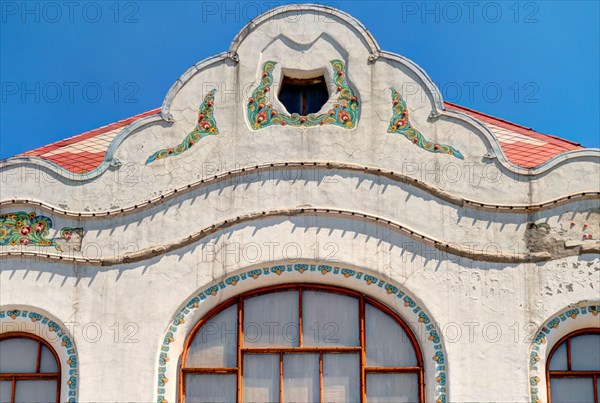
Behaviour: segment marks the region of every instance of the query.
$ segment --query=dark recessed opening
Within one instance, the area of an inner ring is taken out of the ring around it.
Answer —
[[[329,95],[324,77],[320,76],[315,78],[305,79],[297,79],[284,76],[279,94],[279,100],[285,107],[290,114],[297,113],[303,116],[313,113],[317,113],[329,99]]]

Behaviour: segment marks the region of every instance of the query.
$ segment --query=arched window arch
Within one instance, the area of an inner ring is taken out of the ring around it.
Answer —
[[[57,354],[48,342],[39,337],[29,333],[21,332],[0,333],[0,402],[60,402],[60,384],[61,374],[60,361]]]
[[[424,402],[423,359],[417,340],[406,323],[388,307],[364,295],[336,287],[311,284],[275,286],[253,291],[233,298],[212,310],[196,324],[185,343],[181,360],[179,381],[180,401],[188,403],[208,401],[215,402],[247,401],[340,402],[390,401],[399,402]]]
[[[549,402],[558,403],[583,402],[600,403],[600,328],[588,328],[576,331],[567,335],[557,342],[551,350],[547,361],[546,374]]]

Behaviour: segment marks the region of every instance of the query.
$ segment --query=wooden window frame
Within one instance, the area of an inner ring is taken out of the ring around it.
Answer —
[[[56,397],[55,402],[60,403],[61,379],[61,369],[60,360],[54,348],[44,339],[36,335],[25,332],[9,332],[7,333],[0,334],[0,342],[9,339],[29,339],[38,342],[38,347],[36,365],[36,372],[22,373],[0,373],[0,381],[6,381],[8,380],[12,382],[11,399],[11,403],[15,402],[16,385],[18,381],[31,380],[56,380]],[[42,347],[42,344],[49,349],[55,360],[57,367],[57,372],[47,373],[41,373],[40,371]]]
[[[425,392],[423,356],[417,339],[410,327],[393,311],[387,306],[361,293],[333,286],[302,283],[300,284],[286,284],[262,288],[241,294],[228,300],[209,311],[195,325],[185,341],[179,367],[179,402],[185,403],[185,389],[186,375],[191,373],[200,374],[237,374],[237,402],[242,402],[243,380],[243,353],[260,354],[278,354],[280,358],[279,387],[280,403],[283,399],[283,359],[284,353],[310,353],[319,354],[319,391],[320,401],[323,402],[323,353],[359,353],[360,371],[360,403],[366,402],[366,379],[368,373],[414,373],[418,375],[418,394],[420,403],[425,402]],[[359,305],[359,346],[338,347],[316,346],[304,346],[302,336],[302,307],[303,291],[318,291],[347,296],[357,298]],[[243,310],[244,300],[256,296],[285,291],[298,291],[299,295],[298,319],[299,347],[244,347]],[[229,368],[187,368],[186,364],[189,348],[201,328],[211,319],[221,312],[233,305],[237,305],[237,366]],[[368,303],[388,315],[402,328],[409,338],[415,354],[417,365],[409,367],[368,367],[366,363],[365,306]]]
[[[551,382],[552,378],[575,378],[590,379],[593,383],[594,403],[600,403],[598,397],[598,386],[597,382],[600,377],[600,370],[572,370],[571,357],[571,339],[580,336],[589,334],[594,335],[600,335],[600,328],[584,328],[568,334],[555,343],[550,352],[546,364],[546,380],[548,403],[552,403],[551,390]],[[564,343],[566,343],[567,366],[567,370],[550,370],[550,366],[555,352]]]

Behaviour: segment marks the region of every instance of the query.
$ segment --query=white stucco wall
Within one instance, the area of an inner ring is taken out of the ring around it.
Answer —
[[[426,377],[426,400],[525,402],[531,398],[529,359],[535,336],[548,319],[570,307],[600,304],[600,262],[597,251],[600,234],[600,205],[597,196],[563,202],[531,212],[476,207],[460,202],[465,199],[492,205],[533,205],[584,192],[599,192],[599,185],[588,179],[600,175],[598,157],[571,157],[536,176],[523,175],[499,160],[483,158],[496,141],[471,119],[449,113],[430,120],[431,112],[439,112],[434,91],[419,68],[399,58],[380,58],[369,62],[375,46],[349,17],[313,11],[309,8],[289,14],[273,14],[233,41],[240,63],[225,58],[190,70],[168,95],[163,110],[172,114],[174,122],[149,122],[125,137],[113,153],[122,165],[87,181],[65,178],[37,165],[4,164],[0,169],[3,201],[28,198],[74,214],[70,216],[28,203],[3,204],[1,212],[31,211],[52,217],[55,229],[66,227],[83,228],[82,248],[1,247],[0,310],[29,309],[45,312],[67,327],[78,352],[77,401],[87,402],[176,400],[177,364],[185,336],[203,313],[235,294],[271,284],[301,282],[332,284],[366,293],[395,309],[407,322],[416,323],[417,313],[384,287],[389,284],[410,296],[432,321],[440,335],[446,362],[443,371],[433,358],[434,342],[422,338]],[[280,78],[282,69],[331,71],[330,59],[345,60],[348,78],[361,104],[359,125],[351,131],[332,126],[302,128],[275,126],[253,132],[246,121],[246,104],[265,60],[278,61],[273,77]],[[172,322],[189,300],[210,286],[250,270],[302,263],[345,268],[377,277],[379,283],[369,285],[361,278],[319,272],[266,274],[224,288],[192,310],[170,344],[168,363],[159,364],[161,349]],[[404,93],[412,124],[430,139],[459,148],[465,159],[424,151],[399,134],[386,133],[392,113],[391,85]],[[211,88],[218,88],[214,104],[219,135],[205,137],[185,153],[145,165],[146,158],[159,149],[178,145],[196,124],[198,106]],[[227,175],[228,170],[282,162],[327,162],[374,168],[367,171],[329,167],[277,168]],[[207,180],[147,207],[144,202],[201,180]],[[600,327],[599,317],[588,314],[585,324]],[[577,320],[567,321],[561,329],[578,328]],[[446,252],[443,245],[449,244],[462,253]],[[1,332],[15,319],[4,317]],[[30,256],[5,256],[9,253],[32,252]],[[208,180],[218,173],[226,174],[224,179]],[[164,387],[158,385],[162,375],[169,380]],[[441,370],[446,376],[445,385],[438,378]],[[78,217],[94,211],[98,217]],[[435,247],[421,237],[441,243]]]

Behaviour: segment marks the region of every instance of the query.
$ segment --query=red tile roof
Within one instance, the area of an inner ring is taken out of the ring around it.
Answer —
[[[444,102],[447,109],[463,112],[480,121],[490,130],[499,141],[502,148],[508,160],[517,165],[527,168],[533,168],[543,163],[553,157],[561,153],[572,150],[584,148],[580,144],[564,139],[558,137],[537,132],[532,129],[455,104],[448,102]]]
[[[114,138],[128,125],[138,120],[148,116],[160,113],[160,108],[157,108],[116,122],[51,144],[17,155],[18,156],[32,156],[39,157],[54,162],[69,171],[80,174],[88,172],[94,169],[102,163],[107,149]]]
[[[555,136],[540,133],[526,127],[461,106],[445,102],[446,108],[465,113],[480,121],[497,137],[508,160],[517,165],[527,168],[532,168],[561,153],[571,150],[584,148],[581,145]],[[160,113],[160,107],[111,124],[17,155],[21,156],[34,156],[49,160],[74,173],[86,173],[100,165],[111,142],[126,126],[144,117]]]

